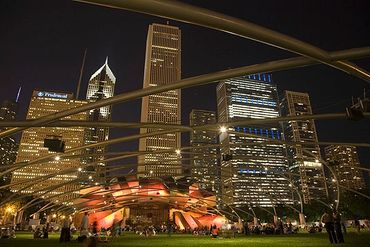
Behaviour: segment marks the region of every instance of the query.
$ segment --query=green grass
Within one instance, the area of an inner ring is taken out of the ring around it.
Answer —
[[[240,235],[233,239],[212,239],[209,237],[202,237],[185,234],[176,234],[169,237],[166,235],[159,235],[147,238],[130,233],[126,233],[125,235],[115,239],[113,239],[107,243],[99,243],[99,246],[115,247],[122,246],[148,246],[153,247],[158,246],[179,246],[184,247],[197,246],[208,246],[206,247],[216,246],[225,247],[230,246],[267,247],[265,246],[282,247],[287,247],[291,246],[298,247],[310,247],[331,246],[328,240],[326,233],[309,234],[307,233],[300,233],[296,235],[272,236],[246,236]],[[59,234],[50,234],[48,239],[34,240],[31,233],[18,233],[16,239],[0,239],[0,247],[35,247],[58,246],[62,247],[67,246],[84,246],[80,243],[77,243],[75,239],[70,243],[58,243]],[[353,246],[358,247],[365,246],[369,246],[370,240],[370,233],[369,231],[358,234],[351,232],[345,235],[346,244],[342,244],[339,246]]]

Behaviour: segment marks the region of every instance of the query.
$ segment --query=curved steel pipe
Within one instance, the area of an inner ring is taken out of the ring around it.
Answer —
[[[272,46],[298,54],[315,60],[358,77],[370,83],[370,74],[366,71],[346,61],[333,61],[329,53],[314,46],[292,37],[243,20],[213,11],[176,1],[172,0],[82,0],[76,0],[79,2],[83,2],[108,7],[128,10],[166,18],[170,18],[175,20],[193,24],[213,29],[249,39]]]
[[[35,120],[33,120],[35,125],[50,123],[67,116],[94,109],[135,99],[154,94],[165,92],[171,90],[209,84],[224,79],[240,76],[247,74],[251,74],[284,70],[292,68],[316,64],[316,61],[308,58],[299,57],[297,58],[293,58],[280,60],[254,65],[246,66],[234,69],[226,70],[185,79],[166,85],[154,87],[150,87],[130,92],[117,95],[109,98],[94,102],[78,107],[42,117]],[[0,138],[14,134],[25,129],[25,127],[21,128],[13,128],[0,132]],[[368,47],[364,48],[364,53],[368,56],[370,51]],[[335,59],[335,52],[329,54]],[[358,50],[354,53],[357,55],[359,53]],[[343,51],[339,54],[343,56]]]
[[[177,129],[185,131],[190,131],[198,129],[207,129],[222,125],[231,126],[251,125],[256,124],[260,124],[282,122],[297,120],[326,120],[343,119],[347,118],[346,113],[327,113],[323,114],[313,114],[309,115],[289,116],[280,117],[263,119],[248,119],[230,122],[220,122],[216,124],[211,124],[196,126],[175,125],[162,123],[164,124],[138,123],[112,122],[90,121],[78,121],[60,120],[50,123],[46,123],[35,125],[34,120],[14,121],[0,121],[0,127],[25,127],[29,128],[34,127],[98,127],[121,128],[145,128],[172,129]],[[370,117],[370,113],[364,113],[364,117],[368,118]]]

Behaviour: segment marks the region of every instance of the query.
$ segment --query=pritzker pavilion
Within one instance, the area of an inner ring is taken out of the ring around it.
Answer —
[[[273,82],[271,73],[322,64],[370,84],[370,73],[351,61],[370,57],[370,46],[329,52],[295,38],[244,20],[181,2],[166,0],[76,0],[83,6],[97,5],[101,8],[121,9],[199,26],[247,39],[290,52],[296,56],[181,79],[181,52],[181,36],[184,31],[168,24],[152,24],[148,32],[143,89],[113,95],[116,77],[106,61],[91,79],[89,89],[95,91],[84,101],[70,93],[34,90],[26,121],[0,121],[0,139],[23,133],[16,163],[0,166],[0,177],[12,175],[12,180],[0,188],[12,191],[0,200],[0,206],[8,208],[8,224],[20,224],[25,211],[33,210],[30,217],[35,221],[47,214],[48,220],[60,217],[69,217],[78,228],[87,212],[90,223],[96,221],[99,228],[110,228],[118,220],[122,226],[174,225],[182,231],[213,227],[222,228],[225,224],[241,231],[244,225],[261,225],[261,213],[269,215],[272,224],[277,224],[283,217],[281,212],[290,211],[294,217],[286,221],[305,227],[310,211],[305,210],[312,202],[330,210],[340,210],[343,192],[353,194],[369,202],[370,196],[365,190],[366,186],[362,174],[370,171],[367,167],[359,166],[356,147],[370,148],[370,143],[318,141],[315,121],[346,119],[352,121],[370,117],[370,102],[366,95],[339,113],[314,114],[308,94],[285,90],[283,100],[279,100],[277,87]],[[217,82],[217,112],[196,110],[192,111],[190,125],[181,120],[181,89],[198,87]],[[112,108],[119,108],[122,103],[136,100],[142,101],[141,122],[118,122],[111,119]],[[109,146],[128,143],[136,140],[140,144],[136,151],[111,152]],[[137,134],[109,138],[109,131],[116,128],[137,130]],[[181,145],[181,135],[191,134],[190,146]],[[117,165],[117,161],[138,159],[131,164]],[[17,204],[20,200],[27,199],[27,203]],[[319,153],[325,148],[325,158]],[[283,117],[279,110],[286,112]],[[190,163],[190,168],[184,165]]]

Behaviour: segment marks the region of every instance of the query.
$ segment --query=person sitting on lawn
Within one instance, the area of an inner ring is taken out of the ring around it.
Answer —
[[[213,238],[217,238],[218,236],[218,228],[215,226],[214,226],[211,231],[211,234]]]
[[[39,227],[37,227],[33,235],[33,238],[36,239],[42,238],[42,233]]]

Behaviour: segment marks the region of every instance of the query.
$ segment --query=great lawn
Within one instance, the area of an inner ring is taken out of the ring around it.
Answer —
[[[249,236],[239,235],[235,238],[229,239],[212,239],[211,237],[199,236],[194,236],[186,234],[175,234],[170,236],[163,234],[149,237],[139,236],[132,233],[125,233],[124,235],[114,239],[110,239],[107,243],[99,243],[98,246],[114,247],[123,246],[148,246],[152,247],[175,246],[187,247],[192,246],[196,247],[201,246],[218,246],[222,247],[233,246],[264,247],[268,246],[277,247],[287,247],[291,246],[298,247],[309,247],[332,246],[329,242],[326,233],[317,233],[313,234],[305,233],[299,233],[295,235],[267,235]],[[31,233],[17,233],[17,238],[13,239],[0,239],[0,247],[35,247],[58,246],[62,247],[69,246],[87,246],[76,242],[76,235],[70,243],[58,243],[59,234],[50,234],[48,239],[33,240]],[[355,247],[370,246],[370,231],[364,231],[359,234],[351,232],[345,235],[345,243],[338,246],[351,246]]]

